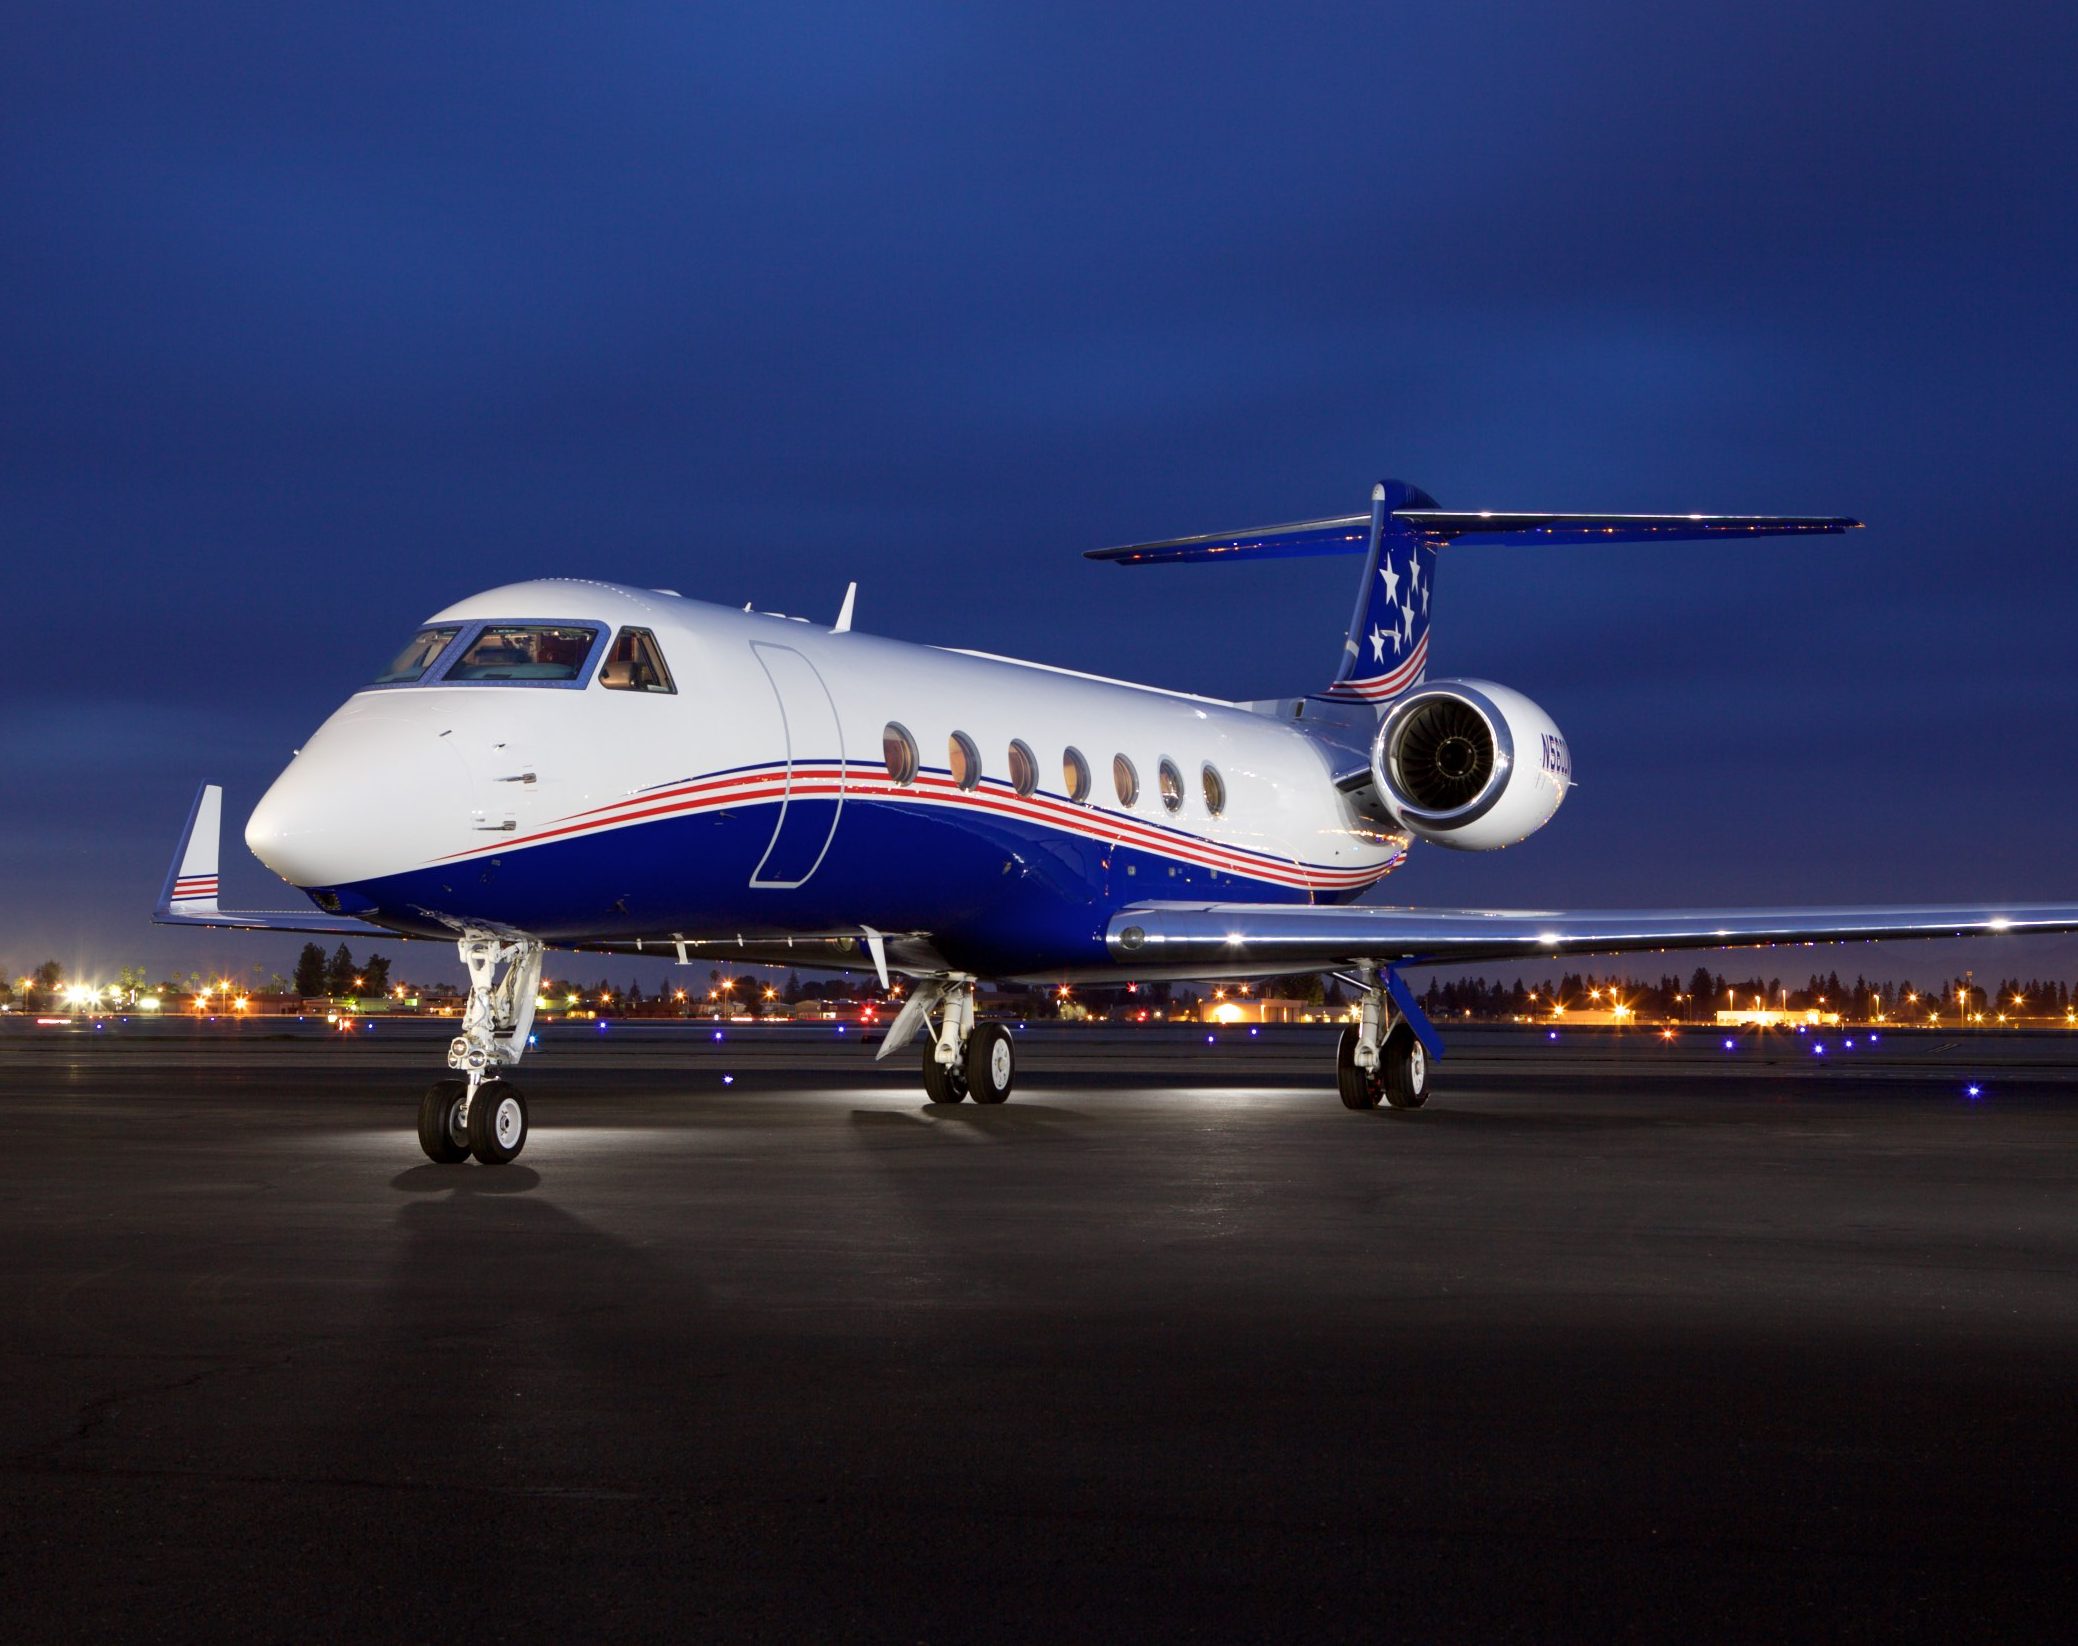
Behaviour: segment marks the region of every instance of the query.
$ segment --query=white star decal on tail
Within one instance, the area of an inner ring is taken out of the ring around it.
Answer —
[[[1368,637],[1374,652],[1374,662],[1382,662],[1386,634],[1375,623]]]
[[[1403,626],[1405,631],[1406,639],[1411,642],[1413,629],[1416,621],[1416,617],[1411,600],[1402,609]]]
[[[1385,585],[1388,602],[1395,605],[1399,603],[1398,589],[1399,575],[1392,565],[1389,556],[1384,558],[1384,562],[1379,569],[1378,574]]]

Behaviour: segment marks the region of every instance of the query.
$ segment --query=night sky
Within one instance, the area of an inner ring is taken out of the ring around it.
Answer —
[[[351,5],[245,5],[15,4],[0,65],[0,601],[7,618],[0,964],[279,966],[300,939],[159,932],[146,919],[197,780],[226,784],[228,838],[296,744],[432,610],[479,587],[543,573],[595,576],[827,617],[857,577],[860,627],[1246,698],[1314,688],[1334,665],[1356,561],[1126,570],[1083,563],[1083,548],[1362,508],[1374,478],[1405,477],[1451,507],[1853,513],[1869,528],[1846,539],[1445,554],[1430,672],[1498,677],[1541,700],[1569,735],[1580,786],[1548,830],[1502,855],[1420,852],[1384,890],[1396,902],[1583,905],[2078,897],[2078,728],[2074,267],[2078,260],[2078,40],[2069,8],[1906,5],[753,5]],[[1937,974],[1939,957],[1829,950],[1758,959],[1762,970]],[[1982,970],[2078,972],[2074,943],[1974,946]],[[226,901],[279,903],[285,891],[240,849],[225,859]],[[411,946],[408,975],[446,976],[434,949]]]

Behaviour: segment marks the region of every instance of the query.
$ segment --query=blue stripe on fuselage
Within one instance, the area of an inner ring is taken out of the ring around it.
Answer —
[[[775,800],[670,816],[627,827],[575,835],[334,888],[343,909],[436,936],[451,935],[453,922],[520,928],[558,947],[671,933],[759,938],[861,927],[928,932],[949,962],[987,975],[1106,963],[1103,929],[1115,910],[1139,901],[1209,899],[1278,903],[1345,902],[1360,890],[1317,892],[1183,863],[1151,851],[1107,843],[1000,813],[848,796],[827,853],[804,885],[785,889],[753,888],[748,880],[774,838]]]

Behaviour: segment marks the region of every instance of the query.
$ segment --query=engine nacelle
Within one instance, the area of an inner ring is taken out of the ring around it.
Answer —
[[[1514,844],[1540,829],[1555,814],[1572,779],[1567,745],[1552,719],[1535,703],[1516,691],[1488,681],[1427,682],[1402,698],[1383,720],[1373,745],[1371,765],[1376,788],[1397,821],[1418,838],[1455,849],[1485,852]]]

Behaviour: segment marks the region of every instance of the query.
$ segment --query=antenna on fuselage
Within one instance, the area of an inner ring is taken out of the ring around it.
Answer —
[[[851,629],[857,586],[856,580],[848,584],[839,612],[831,633],[848,633]]]

